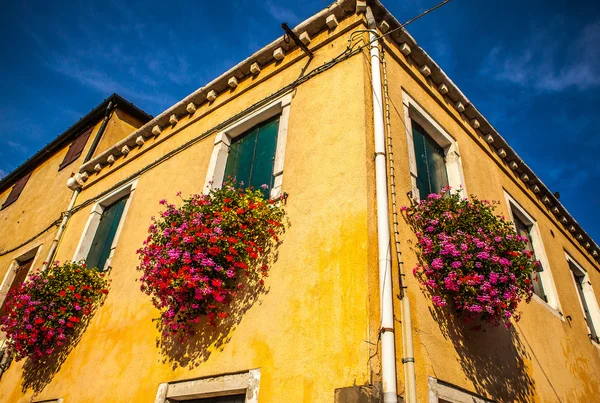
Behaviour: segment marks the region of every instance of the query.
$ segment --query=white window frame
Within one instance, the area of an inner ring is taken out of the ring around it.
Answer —
[[[514,214],[518,214],[518,218],[525,224],[531,227],[530,233],[532,245],[536,258],[542,265],[543,271],[537,273],[541,280],[544,291],[548,301],[545,301],[536,294],[533,294],[533,299],[538,301],[550,308],[552,313],[564,320],[555,284],[548,259],[545,250],[540,231],[536,220],[504,189],[504,193],[508,208],[509,216],[514,226]]]
[[[111,247],[110,253],[104,267],[99,269],[106,271],[110,270],[111,264],[120,235],[138,182],[139,178],[136,178],[110,193],[94,204],[90,213],[84,230],[73,257],[73,261],[76,262],[87,259],[92,243],[100,222],[100,218],[105,208],[109,206],[116,201],[127,195],[128,197],[117,228]]]
[[[574,258],[565,251],[565,258],[570,263],[578,270],[580,275],[583,276],[582,287],[585,300],[585,305],[587,306],[591,321],[592,321],[596,333],[600,338],[600,309],[587,271],[580,265],[577,262]],[[578,287],[577,281],[571,267],[569,267],[570,274],[572,279],[580,306],[582,310],[582,314],[585,314],[584,304],[577,289]],[[591,337],[591,332],[586,320],[586,328],[588,329],[588,333]],[[590,338],[590,340],[598,347],[598,343]]]
[[[429,393],[429,403],[439,403],[440,400],[452,403],[493,403],[493,401],[463,390],[459,388],[439,380],[433,377],[428,377]]]
[[[404,119],[407,139],[413,199],[418,201],[421,197],[417,185],[417,179],[418,175],[412,126],[412,120],[416,121],[439,146],[443,148],[445,157],[444,157],[449,186],[451,187],[451,193],[456,193],[462,188],[461,196],[465,198],[468,197],[459,149],[457,141],[428,113],[407,93],[403,90]]]
[[[160,383],[154,403],[167,403],[171,401],[180,401],[225,396],[246,393],[245,403],[258,403],[258,397],[260,382],[260,369],[254,369],[240,373],[223,375],[199,379],[166,383]]]
[[[35,265],[38,260],[42,250],[42,242],[26,252],[21,254],[13,259],[8,269],[0,286],[0,307],[4,305],[9,290],[13,283],[21,263],[33,257],[33,261],[31,266],[29,270],[29,273],[35,268]],[[29,274],[25,277],[29,277]]]
[[[212,189],[221,187],[224,179],[224,175],[230,146],[233,139],[246,132],[253,127],[275,116],[280,115],[273,173],[274,179],[270,195],[272,199],[280,196],[283,177],[285,153],[292,93],[289,93],[276,100],[250,113],[234,122],[219,132],[216,136],[207,174],[204,187],[204,193],[208,193]]]

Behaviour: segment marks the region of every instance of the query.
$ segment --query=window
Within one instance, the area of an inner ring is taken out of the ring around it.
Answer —
[[[279,122],[279,115],[275,118],[259,124],[248,131],[232,140],[229,149],[229,153],[226,164],[224,177],[236,178],[237,182],[242,182],[247,186],[252,186],[256,189],[261,189],[261,185],[265,184],[269,186],[270,190],[273,186],[273,171]],[[270,196],[265,194],[267,198]]]
[[[2,205],[2,209],[7,207],[16,201],[19,197],[27,182],[31,175],[30,173],[18,180],[13,187],[7,198]]]
[[[448,186],[448,178],[446,170],[444,149],[436,143],[416,121],[411,121],[417,168],[417,176],[416,180],[420,198],[423,198],[432,193],[439,193],[444,187]]]
[[[417,200],[424,198],[431,193],[438,193],[443,187],[450,186],[453,193],[462,188],[462,194],[466,197],[467,193],[464,181],[464,176],[457,142],[414,100],[405,92],[403,92],[404,116],[406,127],[413,197]]]
[[[59,167],[59,171],[66,167],[79,158],[82,153],[85,146],[88,140],[93,129],[93,125],[79,135],[75,139],[71,144],[67,153],[64,158]]]
[[[254,369],[245,372],[186,381],[168,383],[164,383],[160,385],[156,396],[155,403],[193,402],[202,403],[258,403],[258,397],[260,378],[260,369]]]
[[[591,340],[600,343],[599,337],[600,327],[600,310],[590,281],[587,273],[582,267],[577,264],[573,258],[566,253],[566,256],[580,303],[582,311],[587,327],[588,334]]]
[[[262,184],[269,185],[271,198],[280,196],[283,178],[284,158],[287,135],[287,131],[292,95],[288,94],[265,106],[252,112],[236,121],[218,133],[215,139],[213,151],[209,165],[204,188],[204,193],[213,188],[218,188],[228,176],[235,177],[237,181],[259,189]]]
[[[442,381],[432,377],[428,377],[429,391],[429,403],[493,403],[493,401],[457,387],[451,384]]]
[[[102,271],[110,254],[116,231],[120,222],[124,208],[129,196],[128,195],[113,203],[103,209],[99,219],[99,223],[88,254],[86,258],[86,265],[89,267],[94,267],[98,268]]]
[[[525,223],[518,213],[519,212],[514,211],[512,212],[513,220],[517,234],[529,240],[525,249],[533,253],[532,258],[534,261],[538,259],[537,258],[534,250],[532,245],[533,243],[531,234],[533,229],[533,224],[529,225]],[[537,273],[543,271],[543,267],[540,263],[536,270],[536,273],[532,273],[531,277],[533,288],[534,293],[547,302],[547,297],[545,293],[541,278]]]
[[[97,268],[101,271],[108,270],[117,245],[117,242],[137,183],[137,179],[106,196],[94,206],[90,215],[83,234],[73,259],[75,261],[85,260],[87,266]]]
[[[4,304],[6,299],[10,292],[20,286],[26,279],[35,262],[37,257],[41,250],[40,245],[13,260],[4,278],[0,287],[0,317],[4,312]]]
[[[549,264],[537,224],[534,218],[531,216],[505,191],[505,195],[511,220],[514,223],[517,234],[528,239],[526,246],[527,249],[533,252],[533,259],[537,260],[541,263],[531,277],[534,294],[555,310],[560,311],[559,303],[553,279],[550,270]]]

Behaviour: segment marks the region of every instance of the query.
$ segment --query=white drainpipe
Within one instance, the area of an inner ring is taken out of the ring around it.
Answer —
[[[380,58],[377,38],[375,28],[375,21],[371,11],[369,7],[366,12],[369,29],[372,82],[374,125],[376,192],[378,241],[378,256],[380,291],[380,326],[383,398],[384,403],[397,403],[397,384],[393,305],[391,262],[391,253],[389,221],[389,213],[386,164],[386,152],[381,75],[380,68]]]
[[[52,263],[51,261],[54,257],[58,244],[66,227],[72,209],[81,190],[82,189],[78,188],[74,190],[74,191],[66,212],[65,213],[59,226],[59,228],[51,245],[46,259],[43,264],[42,270],[46,270],[48,266]],[[70,178],[68,182],[70,186],[75,186],[75,178]]]

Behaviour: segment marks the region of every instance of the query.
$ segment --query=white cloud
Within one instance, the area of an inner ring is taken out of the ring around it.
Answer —
[[[510,82],[525,87],[533,88],[541,91],[558,92],[571,88],[583,90],[600,87],[600,25],[600,20],[584,27],[573,41],[561,40],[552,32],[552,27],[534,32],[525,45],[516,51],[511,48],[501,45],[494,47],[485,59],[481,74],[490,76],[497,80]]]
[[[291,24],[295,24],[300,22],[300,18],[291,10],[287,8],[276,5],[271,1],[269,0],[265,4],[268,12],[274,19],[280,22],[286,22]]]
[[[4,170],[0,168],[0,180],[4,178],[8,173]]]

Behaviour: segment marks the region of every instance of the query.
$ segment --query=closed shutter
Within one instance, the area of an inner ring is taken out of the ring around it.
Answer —
[[[32,173],[30,173],[23,177],[16,182],[7,198],[2,205],[2,209],[7,207],[16,201],[19,197],[28,180]]]
[[[92,126],[79,135],[71,144],[67,153],[64,159],[61,163],[59,167],[59,171],[61,170],[79,158],[82,153],[85,146],[94,127]]]
[[[233,140],[230,148],[225,171],[225,179],[230,178],[235,178],[238,183],[243,183],[244,186],[251,186],[262,191],[266,197],[269,197],[269,190],[262,189],[260,185],[267,184],[270,189],[273,185],[273,171],[276,147],[279,122],[278,116],[276,119],[261,123]]]
[[[7,292],[7,296],[11,295],[11,294],[15,289],[19,288],[21,284],[25,281],[30,270],[34,259],[33,257],[22,262],[18,263],[18,268],[17,266],[15,277],[14,277],[9,289]],[[0,317],[4,315],[6,303],[6,299],[5,302],[0,309]]]
[[[86,266],[92,268],[96,268],[100,271],[104,270],[111,251],[114,239],[128,196],[125,196],[104,209],[89,252],[86,261]]]
[[[422,200],[432,193],[439,193],[444,187],[448,186],[448,180],[445,162],[445,156],[443,148],[434,141],[418,123],[412,120],[413,136],[417,169],[417,186]]]
[[[582,307],[584,318],[586,322],[588,329],[590,338],[598,343],[598,334],[593,322],[589,306],[589,303],[586,297],[584,289],[585,275],[582,275],[578,269],[569,261],[569,264],[571,271],[576,283],[576,287]]]

